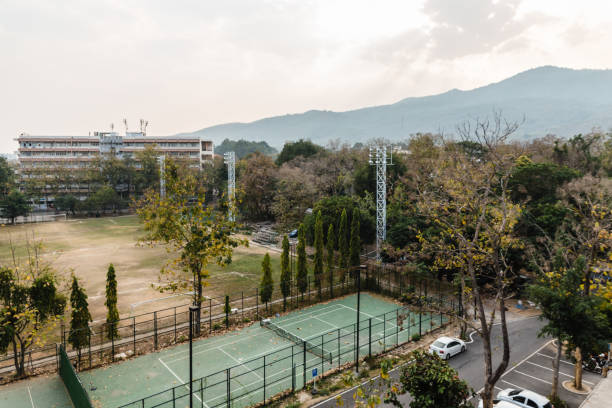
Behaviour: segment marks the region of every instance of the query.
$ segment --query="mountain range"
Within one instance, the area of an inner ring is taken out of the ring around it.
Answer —
[[[523,121],[515,137],[522,139],[529,139],[552,134],[563,137],[589,132],[596,127],[606,130],[612,127],[612,70],[573,69],[544,66],[525,71],[504,80],[471,90],[454,89],[444,93],[425,97],[410,97],[389,105],[376,106],[341,112],[313,110],[302,113],[271,117],[248,123],[230,123],[217,125],[181,135],[195,135],[208,138],[218,143],[227,138],[233,140],[265,141],[272,146],[281,147],[287,141],[307,139],[324,146],[329,140],[339,139],[345,143],[366,142],[374,138],[384,138],[394,141],[406,140],[410,135],[419,132],[443,132],[447,134],[455,134],[456,126],[468,120],[490,116],[494,110],[501,111],[505,119]]]

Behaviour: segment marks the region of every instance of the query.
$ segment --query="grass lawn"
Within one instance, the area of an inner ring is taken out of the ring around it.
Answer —
[[[11,264],[10,241],[15,245],[17,255],[22,257],[26,254],[24,244],[26,236],[43,241],[44,256],[62,275],[67,289],[71,272],[79,277],[88,294],[91,314],[94,320],[104,319],[106,311],[104,301],[106,271],[110,262],[114,264],[118,280],[118,301],[120,313],[124,316],[132,312],[143,313],[161,308],[190,302],[188,295],[164,299],[173,294],[158,292],[150,286],[157,283],[160,269],[171,256],[162,246],[152,247],[137,245],[138,238],[143,235],[142,226],[137,216],[131,215],[12,226],[0,226],[0,264]],[[270,252],[274,281],[278,283],[280,272],[280,253],[257,246],[235,249],[231,265],[223,268],[216,265],[210,265],[209,286],[204,289],[206,295],[213,296],[254,291],[261,279],[261,263],[266,252]],[[153,302],[142,303],[143,301],[161,299]]]

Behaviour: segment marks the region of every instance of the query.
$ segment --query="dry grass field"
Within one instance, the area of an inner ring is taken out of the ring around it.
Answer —
[[[186,303],[191,299],[186,295],[174,296],[170,293],[160,293],[151,286],[158,282],[159,270],[170,256],[162,246],[150,247],[138,245],[138,240],[143,234],[142,227],[136,215],[87,219],[83,219],[14,226],[0,226],[0,265],[11,263],[9,240],[13,242],[20,256],[25,255],[24,246],[26,235],[43,241],[44,257],[63,277],[66,288],[72,271],[79,277],[88,294],[91,314],[94,320],[105,319],[104,297],[106,273],[109,263],[113,263],[116,269],[118,284],[118,303],[122,317]],[[241,247],[235,250],[232,264],[224,268],[214,265],[210,266],[209,286],[205,288],[205,296],[222,296],[228,293],[253,292],[259,284],[261,273],[261,262],[267,249],[255,245],[248,248]],[[270,251],[273,272],[276,285],[280,272],[280,258],[278,252]]]

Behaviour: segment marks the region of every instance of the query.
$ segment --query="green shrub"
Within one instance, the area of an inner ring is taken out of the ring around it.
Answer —
[[[364,379],[369,377],[369,370],[365,368],[360,371],[359,376],[360,379]]]
[[[418,341],[421,339],[421,335],[420,335],[417,333],[416,333],[411,336],[411,341],[417,342]]]
[[[556,408],[568,408],[568,404],[557,396],[553,398],[550,395],[546,397],[549,398],[549,399],[552,405]]]
[[[212,330],[217,330],[221,329],[222,325],[220,323],[216,323],[214,324],[213,325]]]

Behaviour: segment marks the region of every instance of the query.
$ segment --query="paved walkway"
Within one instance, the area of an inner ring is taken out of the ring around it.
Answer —
[[[612,400],[612,373],[609,372],[607,378],[603,378],[599,383],[580,407],[581,408],[609,408]]]

